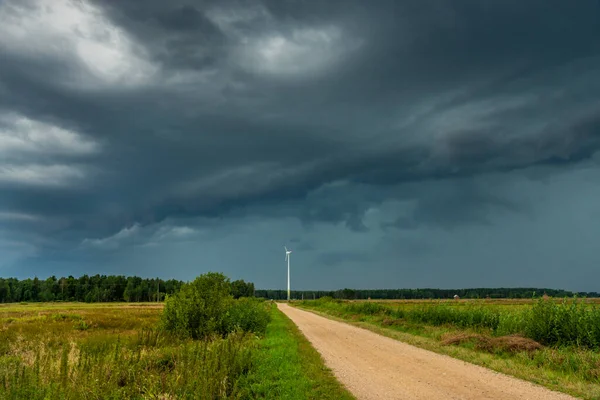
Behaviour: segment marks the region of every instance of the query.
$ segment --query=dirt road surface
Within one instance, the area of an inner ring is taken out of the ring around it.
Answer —
[[[359,399],[369,400],[374,399],[428,399],[488,399],[501,400],[512,399],[545,400],[574,399],[567,395],[551,391],[545,388],[468,363],[406,344],[351,325],[331,320],[306,311],[301,310],[279,302],[278,307],[293,321],[322,356],[337,378]]]

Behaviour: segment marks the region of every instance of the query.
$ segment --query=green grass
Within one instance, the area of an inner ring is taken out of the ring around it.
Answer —
[[[260,342],[257,366],[248,376],[244,384],[247,391],[245,395],[249,398],[256,399],[275,399],[298,400],[308,399],[331,400],[355,399],[334,377],[330,370],[324,366],[323,361],[320,356],[289,318],[275,308],[272,311],[272,321],[268,327],[266,337]]]
[[[568,329],[573,326],[586,326],[597,314],[587,306],[557,303],[517,303],[510,305],[481,301],[459,302],[450,301],[444,302],[354,302],[321,300],[300,302],[295,305],[318,312],[327,317],[347,322],[419,347],[457,358],[545,386],[551,389],[571,394],[586,399],[600,399],[600,352],[595,348],[590,348],[588,341],[574,346],[573,341],[566,345],[553,340],[547,341],[542,349],[533,351],[507,350],[499,348],[478,348],[471,340],[455,345],[444,345],[444,339],[468,335],[480,335],[489,339],[507,334],[522,333],[525,337],[528,327],[542,325],[535,333],[551,332],[556,337],[566,337],[569,332],[574,338],[582,329]],[[565,314],[580,318],[565,318]],[[546,319],[542,318],[541,314],[550,316]]]

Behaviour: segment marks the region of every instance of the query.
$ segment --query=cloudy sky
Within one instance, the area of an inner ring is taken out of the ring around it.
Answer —
[[[0,276],[24,277],[94,273],[171,277],[187,280],[209,270],[252,281],[260,288],[285,288],[284,244],[292,249],[292,284],[299,289],[420,287],[529,286],[600,291],[600,2],[591,0],[342,1],[243,0],[233,1],[136,1],[0,0]]]

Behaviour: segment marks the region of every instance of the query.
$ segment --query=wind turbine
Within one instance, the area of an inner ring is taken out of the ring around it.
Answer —
[[[290,249],[289,251],[285,245],[284,248],[286,253],[285,258],[287,262],[287,300],[290,301],[290,255],[292,252]]]

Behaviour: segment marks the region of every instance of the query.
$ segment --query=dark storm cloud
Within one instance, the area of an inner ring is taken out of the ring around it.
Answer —
[[[370,261],[371,257],[365,254],[360,253],[356,252],[327,252],[329,253],[324,253],[319,256],[319,260],[323,265],[328,266],[332,266],[347,263],[362,263]]]
[[[410,216],[401,216],[394,223],[389,225],[403,229],[415,229],[424,225],[452,229],[465,224],[476,224],[491,225],[490,217],[504,213],[527,212],[527,204],[518,204],[511,200],[503,198],[491,193],[488,189],[480,187],[471,180],[460,179],[450,182],[440,182],[436,185],[427,189],[420,193],[412,195],[416,198],[416,206]]]
[[[466,224],[489,224],[495,214],[522,212],[529,207],[473,182],[482,174],[505,173],[538,165],[564,167],[583,162],[600,150],[600,104],[598,100],[600,63],[600,4],[591,0],[568,4],[562,1],[447,2],[433,0],[417,2],[384,1],[373,5],[356,1],[299,2],[283,1],[107,1],[87,3],[3,2],[0,6],[0,55],[0,112],[18,116],[0,123],[1,131],[32,138],[29,125],[13,121],[21,117],[70,132],[59,151],[33,147],[28,140],[0,148],[0,211],[40,218],[37,222],[2,222],[0,228],[29,237],[52,237],[42,246],[74,247],[86,239],[108,238],[134,225],[149,226],[171,218],[267,216],[300,218],[305,224],[343,222],[350,231],[366,233],[370,229],[362,219],[367,211],[390,199],[415,201],[415,207],[386,226],[416,229],[422,225],[450,228]],[[81,151],[89,141],[95,150]],[[422,182],[435,182],[423,190]]]
[[[125,29],[143,44],[145,48],[150,50],[155,59],[172,68],[188,68],[199,70],[213,66],[224,55],[222,51],[226,39],[216,25],[204,14],[206,4],[188,4],[178,1],[168,3],[152,2],[99,2],[98,6],[104,8],[110,18]]]

